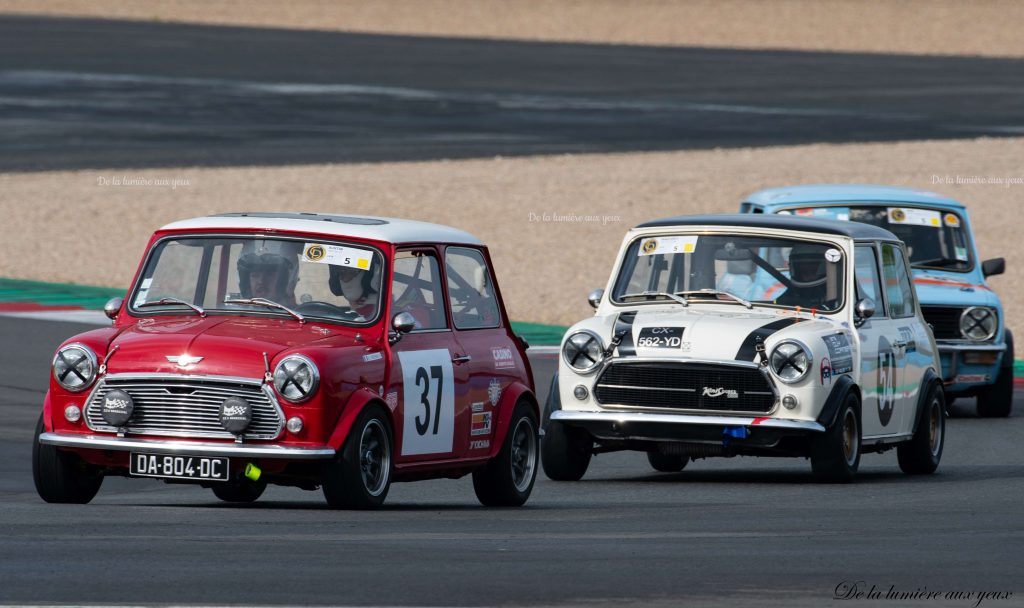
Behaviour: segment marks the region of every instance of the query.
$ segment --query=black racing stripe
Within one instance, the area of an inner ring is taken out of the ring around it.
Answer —
[[[735,360],[754,361],[756,356],[756,346],[758,342],[764,342],[768,337],[776,332],[800,321],[805,320],[800,318],[785,318],[769,323],[750,332],[741,345],[735,357]]]
[[[633,311],[621,313],[616,319],[613,336],[621,336],[621,340],[618,345],[617,350],[619,356],[633,356],[636,354],[632,331],[632,327],[637,313]]]

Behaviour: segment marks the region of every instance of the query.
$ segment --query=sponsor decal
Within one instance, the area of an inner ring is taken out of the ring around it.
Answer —
[[[491,433],[492,417],[492,412],[481,412],[472,414],[470,436],[488,435]]]
[[[956,375],[954,379],[954,383],[986,383],[990,381],[990,374],[962,374],[960,375]]]
[[[636,347],[653,348],[666,348],[677,349],[682,347],[682,338],[684,331],[684,327],[645,327],[640,330],[636,343]]]
[[[853,350],[846,334],[839,333],[837,334],[829,335],[822,338],[828,352],[828,358],[830,362],[832,377],[853,372]]]
[[[506,369],[514,367],[515,365],[514,355],[511,348],[507,347],[492,347],[491,349],[494,362],[494,367],[497,369]]]
[[[831,383],[833,372],[831,363],[828,357],[823,357],[820,366],[820,379],[823,386]]]
[[[841,253],[838,249],[830,248],[824,252],[824,256],[826,260],[831,263],[836,263],[840,261],[841,257]]]
[[[485,402],[476,402],[471,404],[471,411],[475,413],[476,412],[480,412],[484,411],[485,407]]]
[[[937,228],[941,228],[942,224],[940,212],[926,209],[904,208],[887,208],[888,223],[927,226]]]
[[[385,398],[385,402],[390,409],[395,409],[398,405],[398,396],[397,391],[388,392]]]
[[[737,399],[739,396],[737,390],[728,389],[721,387],[703,387],[702,397],[716,398],[721,396],[725,396],[730,399]]]
[[[496,407],[501,398],[502,388],[500,380],[494,377],[490,382],[488,388],[488,396],[492,407]]]
[[[249,408],[245,405],[226,405],[222,411],[222,415],[226,417],[237,416],[241,416],[245,415]]]
[[[876,376],[877,403],[879,419],[883,427],[888,425],[894,412],[896,379],[896,359],[889,341],[883,336],[879,340]]]
[[[383,357],[381,352],[376,352],[372,353],[365,354],[362,358],[364,362],[370,362],[382,359]]]
[[[490,447],[490,440],[488,439],[486,440],[474,440],[470,442],[470,449],[486,449]]]
[[[302,261],[313,263],[323,263],[338,266],[343,266],[365,270],[369,270],[372,260],[373,253],[367,250],[337,245],[314,244],[305,244],[303,251]]]
[[[693,253],[698,240],[698,236],[675,236],[671,237],[648,238],[643,241],[638,252],[639,256],[662,254],[675,254],[682,253],[686,254]]]

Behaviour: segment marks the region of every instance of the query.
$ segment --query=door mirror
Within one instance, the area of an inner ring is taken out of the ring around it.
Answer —
[[[593,289],[588,296],[588,301],[591,306],[595,309],[597,309],[600,303],[603,298],[604,293],[604,289]]]
[[[400,340],[403,334],[411,332],[415,327],[416,322],[414,317],[408,312],[400,312],[393,317],[392,324],[393,331],[389,333],[389,344],[395,344]]]
[[[983,261],[982,264],[982,271],[984,276],[987,277],[1002,274],[1005,272],[1005,259],[1000,257]]]
[[[400,334],[410,333],[415,327],[415,318],[408,312],[399,312],[393,319],[392,326],[395,331]]]
[[[109,319],[114,320],[122,307],[124,299],[121,297],[116,297],[107,301],[103,309],[105,314]]]
[[[874,316],[876,312],[875,302],[870,298],[863,298],[856,303],[855,306],[856,326],[860,326],[867,320]]]

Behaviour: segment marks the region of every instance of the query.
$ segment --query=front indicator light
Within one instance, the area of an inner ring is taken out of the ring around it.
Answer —
[[[291,433],[296,434],[301,432],[303,428],[303,421],[300,417],[296,417],[289,418],[286,424],[287,430]]]
[[[65,419],[69,422],[73,423],[77,423],[81,418],[81,409],[76,405],[72,404],[67,406],[64,411]]]

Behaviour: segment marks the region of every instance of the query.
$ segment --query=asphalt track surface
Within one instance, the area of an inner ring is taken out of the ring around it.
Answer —
[[[531,501],[521,509],[485,509],[476,503],[469,478],[394,485],[385,508],[374,512],[328,511],[319,493],[272,487],[257,504],[241,507],[222,505],[205,489],[150,480],[108,479],[95,500],[88,506],[46,505],[35,495],[30,472],[30,447],[54,347],[67,336],[92,326],[0,318],[0,414],[0,602],[423,605],[690,605],[831,606],[836,587],[844,581],[861,581],[884,589],[1013,592],[1009,600],[985,600],[981,606],[1022,605],[1021,577],[1023,533],[1024,453],[1019,448],[1024,419],[976,419],[967,402],[957,402],[960,416],[950,419],[945,457],[937,475],[917,479],[900,474],[894,453],[865,456],[859,481],[851,485],[812,484],[806,462],[743,458],[692,463],[682,474],[656,474],[639,454],[599,455],[582,483],[554,483],[539,475]],[[554,359],[538,358],[539,376],[550,377]],[[918,605],[923,603],[850,601],[839,605]],[[924,601],[937,606],[974,606],[974,601]]]
[[[0,171],[119,167],[216,166],[457,158],[531,154],[683,149],[830,142],[936,139],[1024,134],[1024,59],[806,52],[782,52],[454,39],[59,18],[2,16],[0,28]]]

